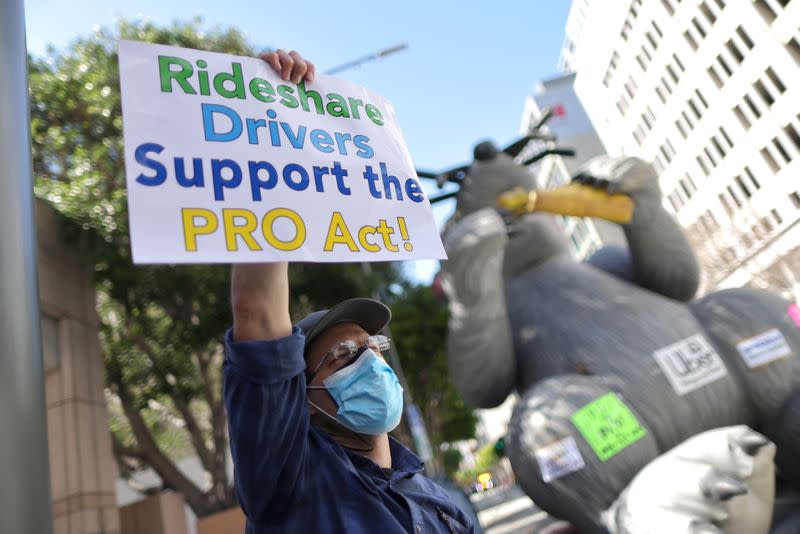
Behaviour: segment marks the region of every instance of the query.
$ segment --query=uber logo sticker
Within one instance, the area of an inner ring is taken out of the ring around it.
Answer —
[[[736,346],[739,352],[748,366],[752,368],[764,365],[774,360],[788,356],[792,353],[790,348],[785,339],[779,330],[774,328],[763,333],[740,342]]]
[[[702,335],[698,334],[658,350],[653,355],[666,377],[677,394],[683,395],[727,375],[727,370],[721,358]]]

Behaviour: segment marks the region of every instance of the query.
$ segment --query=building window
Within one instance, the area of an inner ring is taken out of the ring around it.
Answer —
[[[633,136],[639,146],[641,146],[643,142],[644,138],[644,136],[641,125],[640,124],[634,132],[633,131]]]
[[[675,10],[670,1],[671,0],[661,0],[661,2],[665,10],[670,16],[674,15],[675,11]]]
[[[724,0],[715,0],[715,2],[721,11],[722,10],[723,10],[725,6]]]
[[[663,86],[668,94],[672,94],[672,90],[668,81],[665,77],[661,77],[661,81]]]
[[[681,120],[676,120],[675,123],[676,126],[683,139],[687,139],[687,133],[684,128],[680,121]]]
[[[793,124],[789,123],[784,127],[784,131],[795,147],[800,152],[800,135],[795,128]]]
[[[787,50],[796,63],[800,66],[800,43],[797,38],[798,37],[794,37],[789,41],[785,44]]]
[[[704,175],[707,177],[709,176],[710,172],[707,166],[703,160],[700,156],[696,156],[696,160]]]
[[[674,53],[673,52],[672,57],[674,61],[680,70],[681,72],[685,72],[685,68],[678,56]]]
[[[690,98],[687,102],[688,105],[691,110],[695,116],[698,120],[701,118],[701,113],[692,99]]]
[[[702,38],[706,38],[706,32],[696,17],[692,19],[692,23],[695,28]]]
[[[653,49],[654,51],[658,49],[658,44],[654,39],[651,33],[652,32],[646,31],[645,36],[647,40]]]
[[[704,147],[703,151],[708,159],[711,163],[712,167],[716,168],[717,164],[717,163],[711,152],[708,147]]]
[[[679,183],[687,199],[691,199],[693,192],[689,188],[685,182],[685,180],[681,180]]]
[[[697,96],[699,100],[705,109],[708,109],[709,106],[706,100],[702,94],[699,90],[700,89],[695,89],[695,93]]]
[[[671,159],[666,150],[663,144],[660,148],[660,151],[667,163],[671,163]]]
[[[694,51],[698,50],[698,45],[694,38],[689,31],[690,30],[685,30],[687,31],[684,31],[683,35],[687,42]]]
[[[715,84],[718,89],[721,89],[723,86],[723,82],[717,73],[713,66],[708,66],[707,72],[709,76]]]
[[[744,56],[731,38],[725,44],[726,47],[731,54],[737,62],[741,64],[744,60]]]
[[[727,185],[726,188],[731,198],[734,202],[738,208],[742,208],[743,205],[741,200],[739,199],[732,186],[733,185]]]
[[[760,112],[748,94],[745,94],[744,99],[745,102],[754,115],[757,119],[760,118],[761,114]]]
[[[728,216],[733,216],[734,210],[724,193],[720,193],[718,196],[719,201]]]
[[[791,157],[786,150],[783,145],[776,136],[772,141],[773,144],[776,148],[785,162],[788,163],[791,161]]]
[[[705,1],[700,4],[700,9],[702,13],[712,26],[716,21],[716,17],[709,7]]]
[[[724,71],[729,78],[732,74],[732,71],[728,65],[725,61],[721,54],[716,57],[717,61]]]
[[[778,225],[782,224],[783,220],[781,216],[777,210],[773,208],[770,212],[770,213],[773,219]]]
[[[738,26],[736,30],[737,35],[740,37],[742,41],[748,49],[752,49],[754,46],[754,44],[747,33],[744,30],[742,26]]]
[[[777,163],[769,151],[766,147],[765,147],[760,150],[760,152],[763,158],[773,173],[777,173],[780,169]]]
[[[756,9],[761,16],[767,24],[771,24],[777,17],[777,13],[773,9],[765,0],[755,0],[754,5]]]
[[[722,126],[719,126],[719,131],[729,148],[733,149],[733,143],[727,133]]]
[[[760,184],[755,177],[749,168],[750,167],[744,166],[744,170],[750,180],[752,184],[756,190],[760,189]]]
[[[711,136],[711,141],[713,145],[720,157],[724,159],[725,155],[726,157],[726,152],[715,136]]]
[[[628,102],[624,95],[621,95],[619,100],[618,100],[616,104],[620,114],[624,116],[628,108]]]
[[[733,109],[733,111],[745,131],[750,130],[751,124],[742,111],[738,104]]]
[[[754,88],[764,102],[769,108],[775,101],[772,96],[769,92],[764,85],[761,80],[757,80],[753,85]]]
[[[682,111],[681,113],[690,130],[694,129],[693,128],[693,124],[689,117],[685,111]]]
[[[655,89],[657,95],[661,101],[661,102],[665,104],[666,102],[666,97],[665,92],[662,88],[661,86],[657,86]]]
[[[694,182],[688,173],[687,173],[682,181],[686,183],[686,187],[688,187],[691,192],[691,194],[694,194],[697,190],[697,188]]]
[[[635,96],[638,87],[630,75],[628,79],[624,84],[624,88],[632,100]]]
[[[670,64],[666,65],[666,69],[668,73],[672,79],[676,84],[678,83],[679,79],[676,73]]]
[[[744,182],[740,175],[738,175],[734,177],[735,182],[736,182],[740,189],[748,199],[752,197],[752,193],[745,183]]]
[[[800,209],[800,192],[796,191],[788,195],[792,203],[796,209]]]
[[[778,77],[771,67],[768,67],[765,72],[765,73],[780,94],[782,94],[785,92],[786,88],[782,82]]]

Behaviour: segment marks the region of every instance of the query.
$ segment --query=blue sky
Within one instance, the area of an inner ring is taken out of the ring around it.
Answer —
[[[238,27],[257,46],[295,49],[316,63],[320,71],[399,43],[408,43],[407,50],[338,74],[389,98],[395,105],[412,157],[418,168],[438,170],[470,161],[473,144],[488,137],[503,145],[517,136],[524,100],[539,80],[555,75],[570,0],[469,2],[409,0],[387,3],[359,1],[331,2],[212,1],[32,0],[25,0],[29,51],[42,56],[48,44],[64,49],[74,37],[90,33],[94,25],[111,26],[116,15],[131,19],[145,17],[162,24],[202,15],[207,26]],[[434,262],[410,262],[407,272],[420,281],[428,281],[436,269]],[[452,209],[452,200],[436,208],[437,220],[444,220]]]

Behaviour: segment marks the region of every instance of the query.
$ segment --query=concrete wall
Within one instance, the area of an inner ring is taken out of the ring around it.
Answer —
[[[55,534],[118,534],[120,529],[114,489],[116,469],[113,459],[104,394],[104,370],[99,342],[92,266],[85,263],[76,247],[64,243],[61,233],[61,221],[55,212],[42,202],[37,201],[36,210],[39,285],[46,367],[46,393],[52,502]]]

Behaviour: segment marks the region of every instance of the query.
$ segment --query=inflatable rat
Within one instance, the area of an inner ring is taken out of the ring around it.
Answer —
[[[535,179],[529,170],[487,141],[475,147],[475,162],[461,170],[456,212],[442,234],[449,259],[442,264],[441,283],[449,299],[450,317],[447,347],[451,376],[465,401],[475,407],[494,407],[515,390],[520,394],[508,427],[507,453],[519,484],[541,508],[576,525],[583,532],[604,531],[601,517],[641,469],[658,456],[700,432],[724,426],[747,425],[769,437],[777,446],[776,466],[781,477],[800,488],[800,332],[791,303],[765,291],[747,288],[722,290],[692,301],[699,283],[699,264],[681,228],[663,207],[658,177],[650,165],[637,158],[608,159],[590,164],[571,188],[587,189],[613,200],[623,195],[632,201],[633,212],[622,225],[628,247],[604,247],[583,263],[573,259],[556,216],[546,213],[498,209],[498,204],[514,190],[535,191]],[[576,213],[575,197],[566,213]]]

